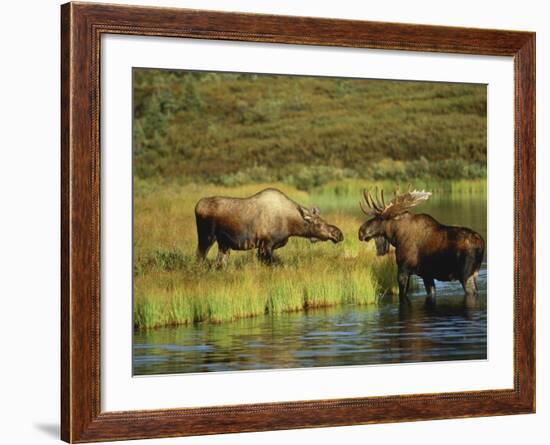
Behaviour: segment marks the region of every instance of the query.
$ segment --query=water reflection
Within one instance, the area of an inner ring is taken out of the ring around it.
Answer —
[[[464,305],[461,289],[441,289],[436,306],[427,306],[421,290],[412,295],[412,306],[406,310],[398,304],[387,302],[371,307],[343,307],[241,320],[233,323],[214,325],[206,323],[187,327],[161,329],[136,335],[134,349],[134,375],[151,374],[242,370],[276,368],[289,368],[457,360],[486,359],[486,297],[482,292],[479,308],[469,308]],[[487,278],[484,272],[480,277],[480,283]]]

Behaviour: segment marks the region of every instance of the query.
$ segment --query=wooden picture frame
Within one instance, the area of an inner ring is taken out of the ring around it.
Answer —
[[[61,172],[62,232],[61,255],[61,438],[69,443],[299,428],[529,413],[535,412],[535,33],[526,32],[460,28],[312,18],[81,3],[68,3],[61,6]],[[487,55],[514,56],[515,79],[514,268],[514,389],[289,402],[125,412],[102,412],[100,401],[100,229],[100,39],[103,34],[118,34],[262,42]]]

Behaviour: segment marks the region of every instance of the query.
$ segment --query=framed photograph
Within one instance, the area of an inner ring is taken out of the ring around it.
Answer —
[[[61,438],[70,443],[530,413],[535,409],[535,34],[524,32],[68,2],[61,7],[62,197],[62,377]]]

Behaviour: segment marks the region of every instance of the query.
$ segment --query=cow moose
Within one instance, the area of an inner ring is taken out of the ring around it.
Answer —
[[[407,293],[410,275],[414,274],[422,277],[427,294],[427,301],[435,302],[436,292],[434,280],[445,281],[459,280],[464,290],[466,302],[474,302],[477,295],[477,278],[484,254],[485,242],[479,234],[469,228],[443,225],[427,214],[412,214],[408,210],[427,200],[431,196],[431,192],[412,190],[409,186],[409,191],[405,193],[395,192],[392,200],[386,204],[382,189],[380,195],[375,191],[375,199],[369,191],[364,191],[364,203],[360,201],[360,207],[369,218],[360,228],[358,234],[359,240],[367,242],[374,238],[378,255],[388,254],[390,244],[395,247],[395,254],[398,271],[398,278],[400,303],[410,303]]]
[[[245,250],[258,249],[258,259],[270,265],[273,261],[273,251],[286,245],[289,238],[294,236],[308,238],[312,241],[331,241],[336,244],[344,239],[340,229],[327,223],[321,216],[318,208],[307,209],[286,196],[283,192],[273,188],[267,188],[248,198],[238,198],[215,196],[200,199],[196,205],[195,211],[198,239],[197,256],[199,260],[204,260],[211,246],[217,241],[218,246],[217,267],[225,266],[230,250]]]

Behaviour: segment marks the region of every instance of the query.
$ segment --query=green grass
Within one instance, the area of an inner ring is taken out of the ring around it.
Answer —
[[[134,243],[134,326],[139,329],[202,322],[222,322],[266,314],[276,314],[344,304],[366,305],[375,303],[381,294],[395,292],[395,268],[393,256],[377,257],[371,244],[359,243],[356,234],[361,218],[338,211],[325,213],[325,218],[344,230],[345,238],[341,244],[323,243],[311,243],[306,239],[292,238],[286,247],[276,251],[278,262],[272,266],[266,266],[258,262],[254,252],[232,252],[226,269],[218,270],[209,264],[197,263],[195,259],[196,238],[193,208],[200,196],[215,194],[246,196],[251,193],[251,186],[234,188],[175,186],[137,195],[135,199]],[[312,200],[308,194],[281,184],[272,184],[282,189],[291,196],[304,202]],[[209,262],[213,261],[217,250],[214,246],[209,256]],[[255,185],[255,191],[266,185]]]
[[[359,208],[358,203],[361,198],[364,189],[373,189],[376,187],[385,191],[386,200],[389,200],[397,186],[396,181],[386,180],[381,180],[377,181],[371,180],[346,179],[339,181],[332,181],[318,187],[313,188],[308,195],[309,204],[315,204],[325,211],[334,211],[339,210],[354,211],[358,212]],[[443,196],[448,197],[454,195],[462,195],[472,193],[486,193],[487,182],[486,179],[463,180],[451,180],[437,181],[432,179],[430,180],[413,180],[414,188],[427,190],[432,192],[435,199],[439,196]],[[407,189],[409,183],[397,181],[402,191]]]
[[[313,268],[323,260],[302,264],[299,268],[286,266],[276,266],[270,271],[267,266],[250,264],[246,268],[230,267],[224,271],[205,269],[199,277],[166,271],[161,279],[156,273],[136,278],[134,310],[134,324],[136,328],[147,328],[207,321],[212,322],[222,322],[266,314],[277,314],[315,308],[346,304],[364,305],[375,303],[383,290],[364,260],[348,270],[332,267],[330,273],[312,274]],[[390,261],[381,258],[379,268],[394,269]],[[201,284],[195,284],[200,278]]]

